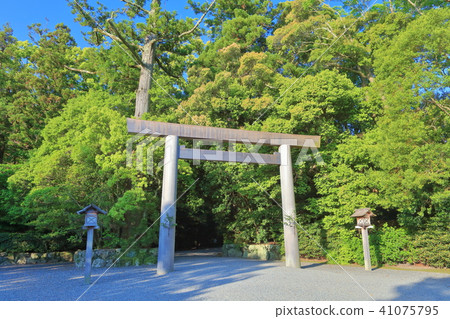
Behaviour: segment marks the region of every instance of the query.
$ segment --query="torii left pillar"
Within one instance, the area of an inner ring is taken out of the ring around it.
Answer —
[[[291,156],[290,145],[280,145],[279,150],[281,156],[280,177],[282,201],[283,221],[286,264],[287,267],[298,268],[300,267],[298,237],[296,225],[296,215],[295,200],[293,176],[292,161]]]
[[[159,241],[158,251],[157,274],[159,275],[163,275],[174,270],[175,238],[176,206],[177,194],[177,178],[179,151],[179,141],[178,136],[172,135],[168,135],[165,140],[164,166],[163,171],[162,196]]]

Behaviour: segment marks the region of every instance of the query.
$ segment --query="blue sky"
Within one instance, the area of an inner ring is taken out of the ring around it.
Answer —
[[[71,28],[72,34],[80,46],[86,46],[81,33],[82,29],[86,31],[87,29],[81,27],[78,23],[74,22],[74,16],[71,12],[66,0],[1,0],[0,21],[0,27],[8,22],[14,31],[14,36],[19,40],[29,40],[27,26],[36,23],[41,23],[43,27],[53,30],[55,25],[62,22]],[[180,17],[188,16],[193,17],[195,16],[192,10],[184,8],[188,5],[186,0],[162,0],[161,3],[163,8],[170,11],[177,11]],[[119,0],[101,0],[100,2],[110,8],[116,8],[121,7],[123,3]],[[90,0],[89,3],[95,5],[96,0]],[[275,3],[281,2],[281,0],[271,0]],[[204,0],[209,2],[212,0]],[[335,2],[333,1],[325,1],[328,2]]]
[[[81,27],[78,23],[74,22],[74,16],[71,12],[71,8],[68,5],[66,0],[1,0],[0,21],[1,27],[8,22],[14,31],[14,36],[20,40],[28,40],[28,30],[27,26],[36,23],[40,23],[45,27],[52,30],[56,24],[63,23],[69,26],[78,44],[82,46],[86,45],[81,34],[82,30],[86,31],[87,29]],[[194,16],[193,11],[184,9],[187,5],[187,1],[181,0],[162,0],[161,3],[164,9],[172,11],[176,11],[182,16]],[[123,2],[116,0],[100,0],[104,4],[109,8],[117,8],[122,6]],[[96,0],[90,0],[89,3],[95,5]]]

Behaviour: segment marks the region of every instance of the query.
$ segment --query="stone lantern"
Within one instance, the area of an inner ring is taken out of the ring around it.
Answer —
[[[371,212],[370,208],[361,208],[355,210],[351,217],[356,218],[357,224],[356,228],[361,229],[362,235],[363,244],[364,258],[365,266],[365,270],[371,271],[370,249],[369,245],[369,241],[368,228],[374,228],[371,224],[371,217],[377,216]]]
[[[359,227],[363,228],[371,226],[371,218],[372,216],[376,216],[375,214],[371,212],[370,208],[363,208],[359,209],[356,209],[354,213],[350,216],[356,218],[357,224]]]
[[[85,258],[85,282],[89,284],[91,276],[91,265],[93,250],[93,235],[94,229],[99,229],[98,222],[98,215],[99,213],[107,215],[107,212],[101,209],[95,205],[91,204],[76,213],[80,215],[85,214],[85,222],[82,228],[87,230],[87,240]]]
[[[96,216],[100,213],[107,215],[107,212],[101,209],[98,206],[91,204],[81,210],[76,212],[78,213],[76,214],[84,214],[85,216],[85,224],[83,225],[83,229],[88,229],[92,227],[94,229],[98,229],[99,227],[97,223],[98,217]]]

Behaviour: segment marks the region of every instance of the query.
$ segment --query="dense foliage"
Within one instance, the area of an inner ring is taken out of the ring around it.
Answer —
[[[164,10],[158,1],[135,0],[116,11],[81,1],[83,10],[72,3],[78,21],[87,28],[86,37],[93,46],[84,48],[78,47],[69,29],[61,23],[50,31],[37,24],[30,26],[32,38],[18,40],[7,24],[0,31],[0,250],[13,251],[72,250],[83,247],[82,218],[74,213],[91,202],[110,212],[101,218],[101,228],[96,234],[96,245],[103,247],[125,247],[144,234],[135,245],[153,248],[157,243],[162,167],[156,164],[162,159],[163,147],[156,148],[158,140],[138,139],[144,147],[135,149],[134,156],[155,146],[154,161],[144,160],[142,167],[153,164],[151,172],[126,165],[128,136],[125,118],[135,115],[135,99],[142,68],[138,47],[146,45],[146,36],[157,34],[149,91],[149,109],[141,118],[169,122],[322,136],[320,154],[322,161],[296,161],[294,176],[301,255],[343,263],[363,263],[361,239],[350,216],[355,208],[370,207],[377,216],[370,239],[374,264],[421,263],[439,267],[450,267],[450,180],[448,139],[450,110],[449,93],[450,8],[447,1],[394,0],[368,7],[368,1],[343,1],[341,7],[332,7],[319,0],[295,0],[275,4],[265,0],[217,0],[202,24],[206,28],[184,35],[196,22]],[[177,204],[177,248],[213,246],[226,242],[247,243],[282,242],[281,194],[277,167],[207,162],[198,165],[180,160],[178,186],[181,197]],[[205,12],[209,4],[187,1],[196,12]],[[114,25],[109,19],[116,13],[124,14]],[[277,150],[264,146],[259,151],[270,153]],[[238,150],[247,151],[246,145],[239,145]],[[292,159],[300,158],[296,149]]]

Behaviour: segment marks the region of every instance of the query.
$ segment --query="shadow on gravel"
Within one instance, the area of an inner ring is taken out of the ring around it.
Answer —
[[[110,269],[88,291],[89,285],[84,284],[83,268],[76,268],[73,263],[57,264],[13,265],[0,267],[0,301],[15,300],[23,301],[30,300],[34,301],[53,300],[75,300],[81,296],[80,300],[134,300],[138,301],[181,300],[202,300],[207,299],[201,296],[210,289],[245,280],[260,275],[259,271],[278,265],[254,260],[204,256],[177,256],[175,260],[175,271],[165,276],[156,276],[156,265],[132,267],[115,267]],[[92,270],[92,283],[96,280],[107,268],[97,268]]]
[[[257,271],[274,266],[267,263],[244,259],[240,260],[224,258],[209,258],[197,256],[193,257],[176,257],[175,262],[175,271],[167,275],[157,277],[155,267],[136,267],[134,271],[130,269],[118,272],[118,268],[112,269],[91,288],[80,300],[134,300],[139,301],[144,300],[153,301],[196,300],[202,300],[202,294],[215,287],[226,285],[237,281],[241,281],[258,275]]]
[[[156,266],[121,267],[111,268],[90,288],[84,283],[83,268],[77,268],[72,264],[48,264],[0,266],[0,301],[13,300],[49,301],[68,300],[76,300],[81,296],[80,300],[156,301],[187,300],[369,300],[368,295],[357,285],[358,281],[377,300],[450,300],[450,277],[443,274],[426,274],[419,272],[380,269],[374,272],[368,272],[360,267],[346,267],[345,272],[339,267],[322,263],[312,264],[303,264],[303,269],[286,268],[282,262],[271,262],[237,258],[220,257],[186,254],[175,257],[175,271],[163,276],[156,276]],[[94,268],[91,273],[94,282],[107,268]]]
[[[396,292],[398,296],[391,300],[404,301],[450,301],[450,277],[448,278],[427,278],[421,281],[414,284],[408,285],[404,285],[396,287]]]
[[[0,301],[15,300],[23,301],[26,300],[70,300],[67,295],[57,291],[60,289],[64,291],[64,286],[71,286],[66,282],[69,277],[77,274],[76,270],[72,263],[60,263],[56,264],[13,265],[5,266],[0,266]],[[61,299],[61,296],[66,296],[66,299]]]
[[[301,266],[302,269],[306,269],[318,267],[328,264],[325,262],[320,262],[318,263],[305,264],[307,265],[303,264]]]

